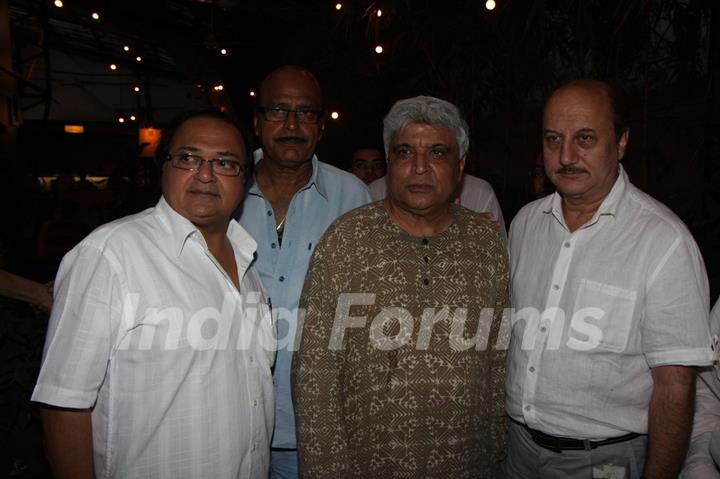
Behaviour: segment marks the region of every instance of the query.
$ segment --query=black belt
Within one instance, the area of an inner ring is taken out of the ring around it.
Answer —
[[[529,428],[526,424],[518,423],[522,426],[529,432],[534,442],[539,446],[554,452],[559,452],[571,450],[584,450],[589,451],[602,446],[625,442],[636,438],[643,435],[636,433],[631,433],[617,437],[599,441],[584,440],[554,436]]]

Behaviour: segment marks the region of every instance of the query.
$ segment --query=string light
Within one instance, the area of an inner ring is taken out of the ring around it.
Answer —
[[[381,17],[382,15],[382,10],[380,9],[378,9],[376,13],[377,15],[377,17]]]
[[[62,8],[64,5],[62,1],[63,0],[55,0],[54,3],[54,5],[58,8]]]
[[[136,86],[132,89],[136,92],[140,92],[140,90],[141,90],[139,86]]]
[[[135,121],[136,120],[136,116],[134,115],[132,115],[129,117],[131,121]]]
[[[136,58],[135,58],[137,62],[141,62],[142,61],[142,57],[140,56],[136,56]]]
[[[224,90],[224,86],[222,84],[218,84],[213,87],[213,90],[217,91],[221,91]]]
[[[337,111],[333,111],[332,113],[331,111],[330,117],[334,120],[340,119],[339,118],[340,116],[338,112]]]
[[[338,3],[335,5],[335,9],[339,11],[340,10],[342,9],[342,3]]]
[[[228,52],[228,50],[224,48],[223,47],[220,51],[220,52],[222,55],[226,55]]]
[[[121,124],[125,122],[125,121],[124,117],[119,117],[118,120],[119,124],[120,122]]]
[[[375,52],[378,54],[384,53],[383,52],[384,50],[382,46],[381,45],[377,45],[375,48]]]
[[[496,8],[496,2],[493,0],[487,0],[485,4],[486,9],[490,11]]]
[[[130,49],[129,45],[124,45],[123,47],[123,51],[128,52],[130,51]]]
[[[250,91],[249,94],[251,97],[255,97],[256,96],[256,92],[254,91]]]
[[[117,65],[115,64],[111,64],[110,63],[109,68],[114,71],[117,70]]]
[[[100,20],[100,16],[99,13],[95,12],[92,12],[91,14],[91,18],[96,21],[98,21]]]

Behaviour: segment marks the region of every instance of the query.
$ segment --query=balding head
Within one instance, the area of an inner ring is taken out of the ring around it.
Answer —
[[[263,101],[267,98],[268,89],[270,90],[279,84],[283,85],[292,84],[307,90],[307,92],[317,99],[317,104],[318,108],[322,108],[322,91],[319,83],[316,77],[307,69],[296,65],[286,65],[278,68],[269,73],[262,81],[260,87],[258,101],[260,106],[264,105]]]
[[[615,138],[619,141],[623,133],[628,130],[624,101],[615,87],[605,81],[586,79],[580,79],[568,83],[557,88],[548,98],[545,104],[544,112],[546,111],[550,102],[560,96],[575,92],[587,97],[595,98],[598,102],[603,102],[609,109],[614,129]]]

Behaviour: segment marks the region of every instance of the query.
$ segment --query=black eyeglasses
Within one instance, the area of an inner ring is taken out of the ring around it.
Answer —
[[[177,153],[175,154],[169,154],[167,158],[172,167],[183,170],[194,171],[198,171],[204,162],[208,162],[214,174],[224,176],[237,177],[246,172],[249,165],[233,160],[219,158],[209,160],[194,154],[188,153]]]
[[[299,109],[295,110],[279,107],[258,107],[257,109],[263,116],[264,120],[272,122],[282,122],[286,121],[290,113],[294,113],[299,123],[308,123],[313,124],[318,122],[322,116],[322,110],[304,109]]]

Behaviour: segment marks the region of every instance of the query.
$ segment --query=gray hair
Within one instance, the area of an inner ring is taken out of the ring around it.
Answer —
[[[390,153],[391,144],[396,135],[400,133],[411,123],[420,123],[435,127],[441,127],[452,131],[455,135],[459,148],[459,157],[463,157],[467,154],[469,146],[469,127],[465,120],[461,117],[459,109],[451,103],[444,100],[428,96],[418,96],[398,101],[394,104],[384,119],[383,124],[383,138],[386,157],[390,158]]]

